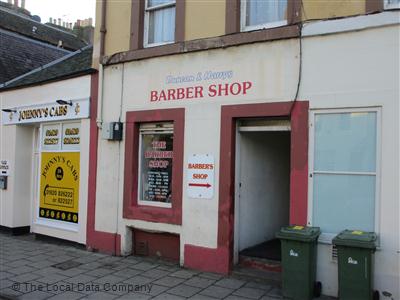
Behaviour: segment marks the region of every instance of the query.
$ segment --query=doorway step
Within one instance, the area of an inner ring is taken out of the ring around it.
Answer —
[[[243,268],[255,269],[257,270],[271,272],[279,273],[282,271],[281,262],[279,261],[272,260],[268,259],[255,257],[251,256],[240,255],[239,258],[239,266]]]
[[[273,286],[281,286],[281,266],[280,262],[272,261],[250,257],[245,257],[241,256],[239,263],[233,270],[232,275],[239,278],[250,281],[254,281]]]
[[[261,258],[274,261],[281,261],[281,244],[279,239],[273,239],[268,241],[267,241],[242,250],[242,251],[238,254],[243,256]]]

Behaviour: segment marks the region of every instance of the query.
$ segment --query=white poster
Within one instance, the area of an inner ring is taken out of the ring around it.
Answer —
[[[212,199],[214,192],[214,170],[215,168],[213,155],[205,154],[194,154],[189,157],[188,162],[186,166],[187,178],[187,192],[189,197],[194,198],[199,198]]]

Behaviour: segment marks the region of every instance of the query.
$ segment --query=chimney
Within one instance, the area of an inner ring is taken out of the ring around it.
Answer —
[[[25,9],[25,0],[21,0],[21,8]]]
[[[61,26],[61,18],[58,18],[58,24],[57,25]]]
[[[14,6],[19,7],[19,0],[14,0]]]
[[[49,23],[53,23],[53,20],[51,16],[49,19]]]
[[[62,23],[63,28],[64,27],[66,27],[65,24],[66,24],[64,20]]]
[[[8,0],[8,3],[11,4],[12,4],[12,0]]]

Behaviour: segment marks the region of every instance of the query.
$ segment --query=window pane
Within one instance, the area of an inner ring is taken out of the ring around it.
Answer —
[[[158,6],[158,5],[170,3],[175,3],[175,1],[173,0],[148,0],[148,7]]]
[[[172,189],[172,177],[173,155],[173,134],[168,133],[162,134],[141,134],[141,144],[142,142],[140,160],[141,165],[140,184],[140,200],[151,201],[155,201],[167,203],[171,203]]]
[[[61,150],[61,139],[60,124],[50,124],[48,125],[43,125],[42,136],[42,147],[41,145],[42,150],[46,151],[55,150]]]
[[[149,12],[149,31],[148,42],[149,44],[166,42],[170,42],[174,41],[175,25],[175,7],[169,7],[169,8],[152,11]]]
[[[313,220],[313,225],[321,227],[322,232],[333,233],[338,233],[345,229],[355,230],[374,231],[375,192],[375,176],[315,174],[314,179]]]
[[[279,21],[286,20],[287,10],[287,0],[246,0],[246,26],[251,26],[263,24],[273,22]]]
[[[319,171],[342,171],[365,172],[376,172],[376,139],[377,134],[376,129],[376,112],[369,112],[365,113],[361,112],[358,113],[315,114],[315,153],[314,170]]]

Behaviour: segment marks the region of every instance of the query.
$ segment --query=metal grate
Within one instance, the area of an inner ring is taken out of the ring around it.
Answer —
[[[331,250],[331,259],[333,262],[337,262],[338,256],[337,248],[336,245],[332,245]]]
[[[139,241],[135,243],[135,255],[148,256],[148,245],[147,241]]]
[[[83,264],[75,261],[69,260],[71,261],[68,261],[62,262],[51,266],[53,267],[62,270],[68,270],[79,266]]]

